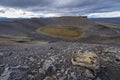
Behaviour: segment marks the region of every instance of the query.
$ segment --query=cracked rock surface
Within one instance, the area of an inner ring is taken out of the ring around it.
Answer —
[[[0,80],[119,80],[120,70],[120,47],[118,46],[103,45],[97,44],[86,44],[75,42],[54,42],[56,43],[51,43],[39,46],[0,46]]]

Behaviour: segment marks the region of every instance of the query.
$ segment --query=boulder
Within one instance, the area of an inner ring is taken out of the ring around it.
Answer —
[[[90,69],[95,70],[99,69],[100,65],[99,61],[99,57],[95,54],[97,53],[91,52],[86,52],[82,53],[78,51],[77,53],[76,51],[75,55],[74,53],[71,60],[73,65],[75,65],[83,67]]]

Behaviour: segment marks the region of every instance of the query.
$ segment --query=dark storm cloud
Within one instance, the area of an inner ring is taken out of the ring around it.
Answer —
[[[4,10],[0,10],[0,13],[5,13],[5,11]]]
[[[15,7],[22,8],[30,7],[37,6],[43,6],[49,3],[51,1],[49,0],[0,0],[0,5],[5,6]]]
[[[63,15],[80,15],[92,13],[107,12],[116,11],[120,11],[119,6],[120,8],[120,0],[0,0],[0,4],[1,6],[5,6],[10,7],[23,9],[35,12],[51,13],[59,13]]]

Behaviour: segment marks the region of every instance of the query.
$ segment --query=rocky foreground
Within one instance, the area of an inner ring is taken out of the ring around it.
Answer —
[[[52,43],[40,46],[0,46],[0,80],[119,80],[120,70],[120,47],[118,46],[113,46],[94,44],[85,44],[74,42],[54,42],[56,43]]]

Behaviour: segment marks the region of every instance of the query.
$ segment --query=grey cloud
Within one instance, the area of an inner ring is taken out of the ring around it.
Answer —
[[[90,13],[106,12],[116,11],[120,11],[119,6],[120,8],[120,0],[1,0],[0,3],[1,6],[5,6],[9,7],[18,8],[26,10],[35,12],[50,13],[58,13],[62,15],[82,15]]]
[[[1,0],[0,3],[0,5],[5,6],[15,7],[22,8],[30,7],[39,6],[43,6],[50,3],[50,0]]]
[[[0,10],[0,13],[5,13],[5,11],[4,10]]]

